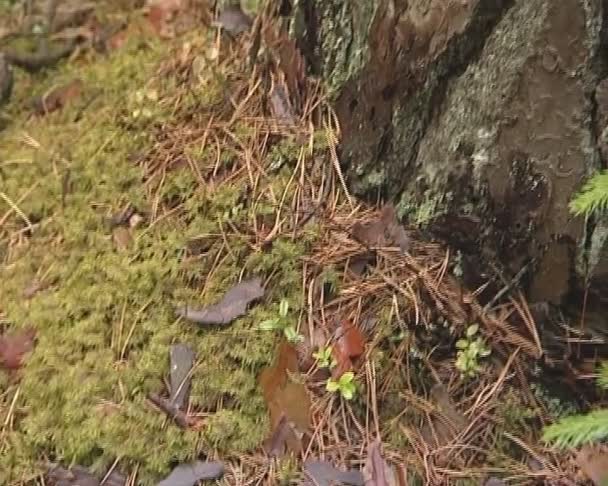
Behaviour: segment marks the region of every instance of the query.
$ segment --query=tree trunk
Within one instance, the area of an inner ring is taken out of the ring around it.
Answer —
[[[568,203],[588,175],[603,166],[600,135],[608,122],[608,86],[599,83],[606,74],[608,0],[294,0],[291,14],[304,50],[313,67],[332,89],[342,132],[341,158],[352,191],[367,198],[390,200],[404,213],[416,206],[434,211],[429,228],[462,252],[463,267],[481,279],[483,270],[496,269],[507,279],[520,274],[532,300],[559,303],[576,288],[581,289],[592,265],[599,283],[608,275],[608,266],[600,264],[607,225],[572,217]]]

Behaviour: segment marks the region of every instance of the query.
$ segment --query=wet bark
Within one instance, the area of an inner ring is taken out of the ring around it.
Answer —
[[[464,270],[481,280],[485,274],[501,274],[500,284],[519,274],[532,300],[559,303],[585,284],[591,268],[599,290],[608,279],[608,268],[602,255],[608,228],[605,222],[572,217],[567,204],[589,174],[605,165],[606,142],[602,135],[608,123],[608,105],[607,54],[608,0],[296,0],[291,2],[292,25],[311,64],[332,90],[342,131],[341,158],[351,189],[360,196],[393,201],[406,217],[412,218],[422,205],[433,212],[429,229],[461,251]]]

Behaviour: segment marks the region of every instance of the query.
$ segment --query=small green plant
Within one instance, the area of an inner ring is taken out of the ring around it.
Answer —
[[[463,378],[471,378],[476,376],[481,370],[481,366],[479,362],[479,358],[487,357],[491,352],[482,337],[476,336],[480,327],[476,323],[468,327],[466,331],[466,337],[457,341],[456,346],[458,350],[456,362],[456,368],[460,371]]]
[[[275,318],[266,320],[259,324],[259,329],[266,331],[275,331],[277,330],[282,331],[285,337],[289,342],[296,343],[301,342],[304,338],[297,331],[295,325],[292,320],[288,318],[289,312],[289,302],[284,299],[280,301],[279,310],[279,316]]]
[[[330,369],[336,366],[336,361],[333,356],[332,351],[332,346],[327,346],[325,347],[321,347],[317,352],[313,353],[313,358],[317,359],[317,364],[319,368],[328,368]]]
[[[585,444],[598,442],[608,438],[608,409],[599,409],[586,414],[577,414],[565,417],[555,423],[544,428],[543,433],[543,441],[550,443],[559,448],[575,448]],[[608,389],[608,362],[604,362],[601,366],[597,382],[601,389]]]
[[[326,390],[332,393],[338,392],[339,391],[342,397],[347,400],[351,400],[356,393],[356,384],[354,380],[354,373],[351,371],[343,374],[337,381],[331,378],[327,380],[326,386]]]
[[[605,210],[608,206],[608,171],[604,171],[596,174],[587,181],[580,192],[577,193],[570,203],[569,207],[572,213],[576,215],[589,215],[599,211]]]

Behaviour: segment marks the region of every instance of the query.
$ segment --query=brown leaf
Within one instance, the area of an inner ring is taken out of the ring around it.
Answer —
[[[163,38],[168,38],[173,37],[175,33],[171,25],[171,23],[179,13],[183,11],[187,6],[187,0],[148,0],[146,7],[147,13],[147,18],[154,32],[159,36]]]
[[[237,318],[245,314],[248,306],[252,302],[258,300],[264,296],[264,289],[260,278],[255,278],[250,280],[241,282],[228,291],[219,303],[207,307],[199,310],[188,309],[187,307],[181,307],[177,309],[177,314],[182,317],[200,324],[213,325],[227,325]]]
[[[332,375],[335,380],[343,374],[353,369],[353,361],[363,354],[365,350],[365,341],[363,336],[359,329],[349,320],[343,320],[335,331],[335,342],[332,348],[332,354],[336,364],[332,371]]]
[[[159,395],[154,393],[148,394],[148,399],[176,423],[180,427],[185,428],[196,428],[199,424],[198,420],[190,416],[179,408],[174,402]]]
[[[368,446],[366,461],[363,472],[366,486],[389,486],[386,477],[386,473],[387,465],[384,460],[381,453],[381,444],[379,440],[376,440]]]
[[[260,383],[265,401],[269,409],[271,425],[273,432],[271,438],[266,442],[270,449],[275,451],[285,449],[298,454],[302,449],[302,440],[303,434],[308,432],[311,422],[311,402],[305,387],[302,383],[293,382],[290,376],[299,372],[297,350],[290,343],[282,342],[279,348],[279,356],[274,366],[264,369],[260,376]],[[284,446],[278,443],[279,439],[284,442]]]
[[[437,384],[431,390],[431,396],[436,406],[437,412],[432,414],[431,421],[422,430],[422,434],[427,444],[433,447],[440,447],[450,442],[461,432],[466,428],[467,422],[466,417],[460,413],[451,398],[447,389],[441,384]]]
[[[200,481],[217,479],[224,474],[224,464],[216,461],[208,462],[197,461],[193,463],[178,465],[166,478],[158,483],[158,486],[193,486]]]
[[[25,355],[32,351],[34,346],[34,341],[36,334],[36,330],[32,328],[26,328],[7,335],[0,336],[0,365],[10,370],[15,370],[19,368],[23,365]]]
[[[191,379],[190,372],[194,364],[195,354],[193,350],[186,344],[178,344],[171,346],[170,353],[171,371],[170,369],[171,385],[171,401],[179,408],[183,408],[187,402],[190,389]]]
[[[113,243],[115,248],[120,251],[124,251],[128,249],[131,245],[133,241],[133,237],[129,229],[121,226],[120,226],[113,229],[112,233],[112,237]]]
[[[76,79],[62,86],[56,87],[41,97],[36,98],[32,101],[32,105],[36,114],[41,115],[45,115],[54,111],[61,109],[81,95],[83,88],[83,81]]]
[[[307,481],[303,482],[300,486],[310,486],[314,484],[316,486],[332,486],[336,484],[344,484],[354,486],[363,486],[366,484],[362,472],[355,470],[351,470],[343,471],[338,469],[328,462],[319,460],[308,459],[304,464],[304,472],[313,482]]]
[[[379,218],[369,223],[356,223],[352,229],[352,234],[355,239],[369,247],[375,247],[398,246],[402,252],[406,252],[410,244],[410,239],[405,229],[399,224],[394,207],[391,205],[387,205],[382,208],[381,213]]]
[[[228,5],[221,11],[214,25],[221,27],[233,36],[237,36],[242,33],[249,30],[253,24],[252,19],[244,12],[239,4],[235,5]]]
[[[577,464],[586,476],[597,486],[603,486],[608,484],[608,447],[604,445],[588,445],[581,448],[581,449],[577,454],[575,460]]]

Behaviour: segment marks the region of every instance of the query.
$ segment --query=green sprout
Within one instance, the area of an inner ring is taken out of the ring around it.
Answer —
[[[289,342],[294,343],[301,342],[304,338],[297,331],[293,321],[288,318],[289,310],[289,302],[284,299],[280,301],[279,310],[279,316],[274,318],[265,320],[259,324],[259,329],[266,331],[282,331],[285,337]]]
[[[328,368],[330,369],[336,366],[336,361],[333,356],[332,351],[332,346],[327,346],[325,347],[321,347],[317,352],[313,353],[313,358],[317,359],[317,364],[319,368]]]
[[[343,374],[337,381],[330,378],[326,384],[326,390],[332,393],[339,391],[342,397],[347,400],[351,400],[354,396],[356,392],[356,384],[354,381],[354,373],[351,371]]]
[[[460,371],[463,378],[473,378],[480,372],[482,368],[479,362],[479,358],[487,357],[491,352],[484,341],[482,337],[475,337],[479,329],[478,324],[473,324],[468,327],[466,331],[466,337],[456,342],[456,348],[458,349],[456,363],[456,368]]]

